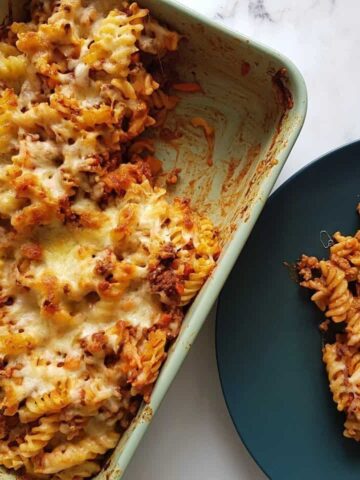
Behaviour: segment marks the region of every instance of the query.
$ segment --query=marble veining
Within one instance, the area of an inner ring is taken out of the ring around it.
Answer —
[[[273,20],[265,5],[264,0],[250,0],[248,4],[248,9],[250,16],[251,16],[256,19],[260,19],[260,20],[273,22]]]
[[[220,19],[223,20],[233,17],[236,13],[237,8],[239,3],[239,0],[228,0],[221,6],[220,6],[218,11],[215,16],[215,17]]]

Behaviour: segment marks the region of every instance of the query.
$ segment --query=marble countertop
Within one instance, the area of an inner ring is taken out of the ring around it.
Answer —
[[[360,122],[358,118],[360,110],[360,66],[358,48],[360,41],[359,17],[360,13],[360,2],[356,0],[249,0],[181,0],[181,2],[213,19],[274,48],[286,55],[296,64],[304,76],[309,96],[308,114],[301,134],[277,182],[277,186],[306,164],[326,152],[344,144],[360,138]],[[215,314],[213,310],[178,375],[127,471],[123,480],[266,480],[265,476],[250,457],[237,435],[229,417],[221,392],[216,364],[214,341]]]

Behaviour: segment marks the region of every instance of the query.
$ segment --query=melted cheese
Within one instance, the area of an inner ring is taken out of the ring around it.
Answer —
[[[158,321],[162,313],[160,302],[155,302],[147,284],[143,284],[140,288],[129,293],[123,297],[121,302],[118,305],[117,316],[127,322],[135,326],[139,326],[143,328],[149,328]],[[128,308],[130,304],[133,308]]]
[[[127,195],[132,198],[136,195],[140,203],[138,208],[134,206],[135,215],[132,228],[128,234],[124,250],[126,264],[133,265],[133,278],[120,296],[89,304],[84,300],[84,296],[90,292],[99,291],[99,284],[105,280],[98,268],[99,263],[120,262],[112,252],[115,247],[113,233],[118,228],[123,206],[127,204],[127,199],[119,200],[118,205],[109,208],[104,212],[94,210],[90,201],[84,198],[74,202],[73,211],[80,215],[92,213],[101,220],[99,228],[79,228],[70,226],[66,229],[61,223],[55,223],[45,228],[39,228],[34,235],[34,240],[40,247],[42,254],[41,261],[31,262],[27,270],[17,274],[18,282],[23,283],[31,291],[18,293],[15,302],[9,310],[7,317],[16,329],[22,329],[37,339],[38,345],[33,351],[31,358],[40,358],[50,363],[40,366],[33,362],[26,362],[26,356],[16,359],[25,366],[17,371],[17,376],[23,376],[24,380],[18,390],[18,395],[22,398],[36,394],[40,395],[52,389],[60,378],[80,378],[85,369],[83,362],[80,368],[70,373],[58,365],[67,356],[81,356],[83,352],[80,345],[81,340],[90,339],[95,333],[107,331],[120,320],[135,327],[148,328],[158,322],[162,314],[161,304],[158,298],[152,294],[147,280],[148,264],[153,257],[152,247],[155,251],[169,239],[167,227],[162,227],[162,223],[168,214],[168,204],[162,199],[163,193],[153,192],[146,181],[142,187],[136,186],[130,189]],[[57,295],[60,295],[60,303],[74,318],[73,324],[64,330],[50,317],[40,314],[40,308],[47,295],[42,286],[42,278],[50,275],[56,278]],[[115,348],[118,343],[117,335],[109,333],[108,345]],[[78,383],[72,394],[78,395],[80,384]],[[137,241],[131,242],[132,236]]]

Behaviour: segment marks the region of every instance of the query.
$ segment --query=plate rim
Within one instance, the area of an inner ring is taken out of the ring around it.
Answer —
[[[247,452],[260,470],[268,479],[272,480],[269,473],[266,470],[261,464],[257,457],[250,448],[240,429],[235,422],[233,414],[230,408],[227,394],[224,385],[220,367],[218,339],[219,323],[220,323],[219,316],[220,307],[223,300],[223,292],[227,287],[227,283],[232,271],[236,266],[236,264],[241,255],[242,251],[238,257],[220,294],[216,304],[215,321],[215,351],[217,371],[222,393],[226,408],[236,432]],[[269,203],[275,199],[282,191],[298,177],[318,164],[324,161],[331,155],[347,149],[356,145],[360,146],[360,139],[343,144],[339,147],[333,148],[326,153],[309,162],[294,173],[279,186],[269,197],[256,223],[261,222],[261,217]],[[251,233],[244,246],[245,247],[247,243],[251,238]]]

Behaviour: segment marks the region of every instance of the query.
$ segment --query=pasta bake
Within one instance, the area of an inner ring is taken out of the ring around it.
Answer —
[[[298,270],[302,280],[301,285],[313,291],[311,299],[324,314],[326,318],[319,328],[324,332],[325,340],[323,350],[323,359],[327,371],[331,391],[338,410],[345,413],[344,436],[360,442],[360,419],[359,400],[360,378],[360,230],[353,236],[345,236],[338,232],[334,234],[328,260],[319,260],[315,257],[303,255],[298,264]]]
[[[178,48],[180,36],[152,18],[148,10],[121,0],[32,0],[28,23],[7,22],[0,29],[0,332],[0,464],[30,478],[79,479],[93,476],[100,472],[103,456],[114,447],[135,416],[142,401],[148,402],[169,346],[179,333],[185,310],[212,271],[219,253],[218,234],[211,221],[193,210],[187,198],[166,199],[166,189],[157,186],[157,178],[161,173],[161,162],[156,158],[153,143],[141,133],[164,124],[167,111],[176,107],[179,98],[170,94],[171,80],[166,70],[167,60]],[[177,179],[178,171],[170,176],[172,185]]]

